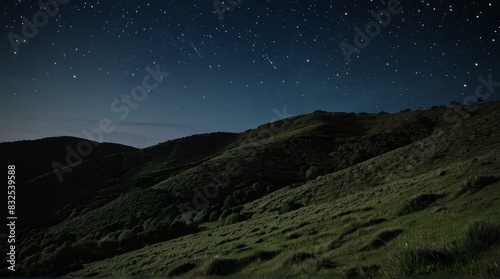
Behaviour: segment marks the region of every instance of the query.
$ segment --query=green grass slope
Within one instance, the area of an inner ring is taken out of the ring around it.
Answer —
[[[379,115],[316,112],[279,121],[239,134],[208,134],[172,141],[127,155],[106,157],[78,167],[61,186],[50,186],[50,179],[37,181],[38,185],[52,189],[53,201],[59,206],[47,209],[38,218],[54,214],[49,226],[34,222],[25,228],[19,268],[26,275],[42,275],[78,277],[130,276],[269,276],[276,277],[309,275],[347,278],[380,276],[453,275],[500,276],[498,261],[500,254],[500,161],[499,102],[485,103],[460,122],[446,122],[442,115],[456,114],[452,108]],[[30,200],[37,209],[45,208],[40,193]],[[57,187],[73,187],[62,195]]]

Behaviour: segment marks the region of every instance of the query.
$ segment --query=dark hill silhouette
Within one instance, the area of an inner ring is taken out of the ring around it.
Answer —
[[[79,142],[85,140],[74,137],[52,137],[38,140],[20,141],[4,143],[0,143],[0,154],[2,154],[2,161],[6,164],[15,164],[18,170],[16,177],[16,183],[21,184],[26,181],[53,171],[51,165],[54,160],[64,164],[68,152],[65,147],[69,147],[76,151]],[[119,144],[107,143],[101,143],[94,148],[89,156],[83,157],[84,160],[97,158],[117,153],[134,151],[136,148],[131,147]]]

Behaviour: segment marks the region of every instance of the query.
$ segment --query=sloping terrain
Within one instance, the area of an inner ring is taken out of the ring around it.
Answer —
[[[18,269],[26,275],[41,275],[78,277],[129,276],[189,276],[234,275],[279,276],[320,275],[341,277],[410,276],[421,274],[499,275],[500,241],[500,161],[499,101],[481,105],[466,118],[459,118],[457,111],[460,107],[379,115],[317,112],[278,121],[238,134],[219,133],[194,136],[167,142],[147,149],[88,160],[78,166],[59,183],[53,173],[29,181],[18,187],[19,205],[23,210],[19,217],[23,230],[19,235],[21,251]]]

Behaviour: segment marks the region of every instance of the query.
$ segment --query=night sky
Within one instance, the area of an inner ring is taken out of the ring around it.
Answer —
[[[492,74],[495,81],[500,80],[500,2],[491,0],[481,1],[456,1],[402,0],[389,19],[381,16],[378,31],[373,24],[368,30],[375,34],[366,47],[358,47],[348,62],[340,46],[344,42],[355,47],[355,26],[363,30],[379,11],[389,9],[387,1],[309,0],[234,0],[216,5],[220,10],[218,15],[212,0],[155,1],[133,0],[99,1],[59,0],[58,9],[48,5],[42,13],[37,1],[1,1],[0,79],[0,142],[65,135],[85,137],[82,131],[97,129],[102,119],[114,128],[113,132],[103,133],[103,141],[121,143],[137,147],[144,147],[168,140],[194,134],[219,131],[240,132],[275,120],[279,117],[309,113],[316,110],[358,112],[396,112],[406,109],[424,109],[456,101],[462,102],[479,84],[478,77]],[[137,101],[124,102],[122,98],[141,86],[145,77],[158,70],[164,73],[148,79],[150,90]],[[39,25],[36,35],[28,28],[35,20]],[[23,16],[31,23],[25,24],[26,33],[32,38],[23,37]],[[498,99],[498,91],[487,100]]]

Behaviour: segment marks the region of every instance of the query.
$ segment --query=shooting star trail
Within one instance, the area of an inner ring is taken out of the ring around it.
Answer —
[[[269,58],[266,54],[266,58],[273,67],[276,71],[277,69],[277,68]]]
[[[205,59],[203,57],[191,41],[189,38],[188,40],[193,48],[199,56],[201,59]]]

